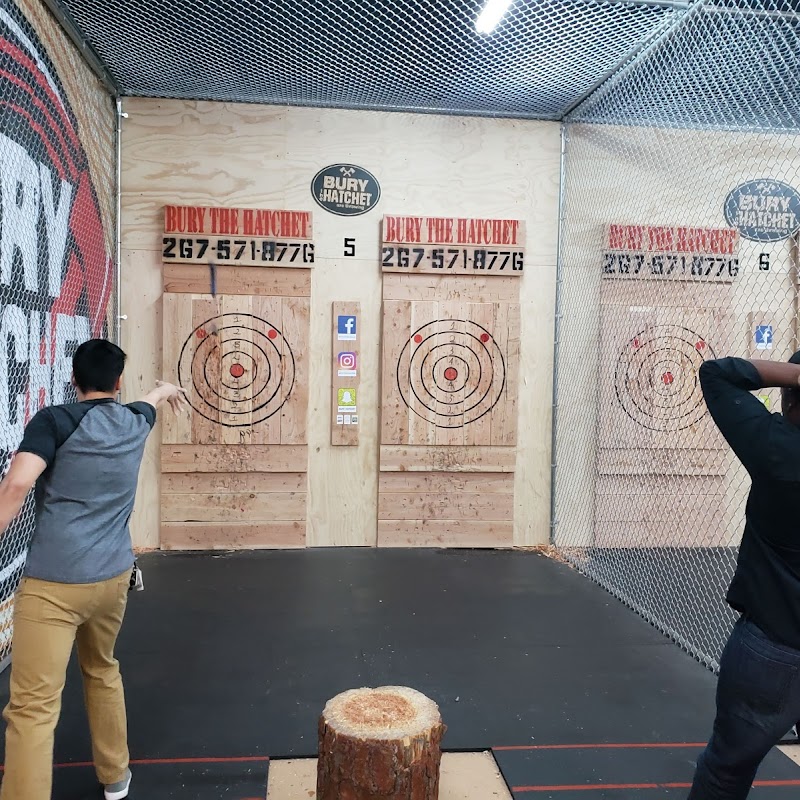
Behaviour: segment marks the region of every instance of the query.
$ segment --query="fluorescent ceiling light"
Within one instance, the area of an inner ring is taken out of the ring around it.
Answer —
[[[477,19],[475,24],[477,32],[486,34],[491,33],[499,23],[511,5],[514,0],[488,0]]]

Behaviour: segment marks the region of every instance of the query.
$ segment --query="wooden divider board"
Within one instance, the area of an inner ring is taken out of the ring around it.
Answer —
[[[704,360],[729,354],[735,332],[734,319],[730,312],[730,288],[676,282],[659,285],[654,306],[652,282],[644,290],[641,283],[608,281],[601,286],[601,309],[597,444],[598,471],[595,490],[595,543],[604,546],[713,546],[726,542],[725,516],[718,511],[724,506],[727,448],[705,407],[697,372]]]
[[[238,282],[236,268],[220,268],[218,282],[228,293],[215,296],[194,292],[202,279],[195,266],[169,265],[164,283],[178,290],[164,293],[164,377],[187,388],[192,408],[188,416],[163,415],[162,460],[161,546],[168,549],[199,549],[303,546],[305,542],[307,450],[308,348],[310,317],[310,282],[306,274],[292,269],[290,278],[269,270],[247,268],[247,281]],[[287,292],[281,296],[243,293],[266,288]]]
[[[384,274],[384,308],[382,374],[381,469],[379,489],[378,546],[511,546],[513,538],[513,495],[516,434],[519,346],[518,280],[506,276],[487,280],[449,276]]]

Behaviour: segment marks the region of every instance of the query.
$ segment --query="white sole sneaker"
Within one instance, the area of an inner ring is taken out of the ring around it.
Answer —
[[[104,794],[105,800],[125,800],[129,795],[129,791],[132,779],[132,775],[129,769],[126,778],[119,782],[112,785],[108,785],[104,787]]]

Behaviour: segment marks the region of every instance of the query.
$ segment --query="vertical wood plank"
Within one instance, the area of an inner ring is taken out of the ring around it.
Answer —
[[[436,349],[432,354],[432,361],[425,377],[426,385],[436,399],[445,401],[441,407],[437,404],[434,408],[446,410],[441,420],[448,426],[431,423],[435,437],[432,443],[437,445],[458,446],[464,444],[464,398],[467,393],[464,389],[454,392],[443,391],[436,385],[444,380],[444,371],[448,368],[457,368],[460,363],[458,356],[463,348],[457,346],[463,338],[468,304],[453,300],[439,303],[438,312],[438,319],[442,320],[438,335],[435,340]],[[439,420],[438,413],[434,418]]]
[[[411,305],[411,336],[418,335],[422,336],[422,342],[411,341],[409,347],[411,362],[410,374],[404,363],[401,378],[403,387],[408,386],[408,395],[412,408],[408,408],[408,444],[423,445],[436,445],[436,426],[423,415],[430,415],[430,411],[426,411],[425,406],[426,394],[425,390],[424,359],[429,353],[433,341],[432,334],[441,330],[441,325],[437,322],[439,318],[439,303],[426,301],[427,302],[413,301]],[[418,330],[430,323],[434,322],[418,334]]]
[[[220,345],[222,354],[220,380],[224,393],[221,438],[222,444],[253,444],[252,408],[254,404],[253,395],[258,384],[258,369],[262,361],[259,352],[252,344],[257,333],[254,325],[249,321],[252,314],[252,298],[248,296],[227,295],[220,298],[223,325],[220,331]],[[235,327],[236,315],[242,315],[242,327]],[[233,419],[226,419],[226,412],[236,412]],[[243,374],[237,378],[236,367],[243,369]]]
[[[191,360],[192,391],[198,399],[197,408],[203,411],[192,411],[192,442],[196,444],[217,444],[221,442],[219,383],[220,371],[220,346],[219,337],[218,302],[210,297],[202,295],[192,295],[192,330],[197,330],[197,342],[188,345],[200,350]]]
[[[505,373],[505,383],[502,396],[491,413],[491,426],[492,430],[490,443],[494,445],[515,445],[517,440],[517,429],[519,378],[520,340],[520,304],[497,303],[494,307],[494,316],[492,327],[499,338],[498,342],[504,355]]]
[[[487,446],[492,444],[492,412],[490,411],[464,427],[464,444],[474,446]],[[494,323],[494,312],[497,304],[485,303],[471,303],[466,306],[466,318],[488,331],[492,330]],[[484,370],[475,390],[467,400],[465,413],[470,414],[471,408],[490,392],[494,373]],[[481,347],[477,342],[474,349],[478,351]]]
[[[383,324],[382,337],[383,341],[381,365],[381,444],[401,444],[408,441],[409,410],[401,396],[398,387],[398,368],[402,372],[408,368],[408,348],[403,355],[402,364],[400,357],[404,346],[411,336],[411,303],[407,301],[396,301],[386,300],[383,305]]]
[[[282,353],[282,365],[285,380],[290,367],[290,361],[293,360],[294,382],[290,395],[280,412],[280,440],[282,444],[303,444],[307,442],[307,423],[309,388],[309,352],[310,300],[306,297],[285,297],[281,304],[282,320],[284,341]]]
[[[253,297],[253,315],[259,319],[258,326],[268,332],[273,328],[281,334],[264,345],[265,355],[261,357],[269,359],[270,377],[264,392],[264,399],[258,404],[265,403],[272,397],[269,408],[273,413],[265,419],[258,421],[256,439],[261,444],[281,444],[281,411],[276,409],[277,402],[276,398],[283,388],[282,383],[284,375],[282,336],[286,336],[283,331],[282,306],[282,297]],[[293,342],[291,351],[295,350]]]
[[[163,300],[163,363],[162,374],[164,380],[180,385],[178,365],[182,348],[186,339],[192,333],[192,298],[188,295],[175,295],[165,294]],[[190,444],[192,440],[192,409],[186,413],[178,415],[170,413],[160,415],[162,420],[162,442],[173,444]],[[190,382],[185,388],[189,393],[193,390]]]

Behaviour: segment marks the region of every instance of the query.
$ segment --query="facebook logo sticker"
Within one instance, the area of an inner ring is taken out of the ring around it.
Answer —
[[[755,342],[757,350],[771,350],[773,346],[773,329],[771,325],[760,325],[755,327]]]
[[[356,340],[356,317],[352,316],[338,316],[337,321],[337,340]]]

